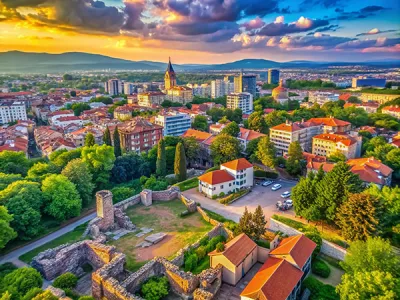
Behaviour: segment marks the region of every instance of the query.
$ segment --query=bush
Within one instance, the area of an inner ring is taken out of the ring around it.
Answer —
[[[200,243],[201,246],[206,246],[209,240],[208,236],[206,236],[202,238],[199,243]]]
[[[17,267],[13,264],[8,262],[0,265],[0,279],[17,269]]]
[[[150,278],[147,282],[142,285],[141,290],[141,295],[147,300],[158,300],[168,295],[169,291],[169,284],[168,280],[165,276],[160,278],[154,277]]]
[[[322,277],[323,278],[328,278],[331,272],[330,268],[329,267],[325,262],[320,259],[317,258],[313,261],[312,266],[312,272],[317,275]]]
[[[71,289],[75,288],[76,285],[78,280],[77,276],[71,273],[68,272],[61,275],[54,280],[53,286],[62,289]]]
[[[23,297],[27,292],[34,288],[40,288],[43,283],[42,277],[38,271],[30,267],[24,267],[15,270],[4,277],[1,283],[4,288],[4,291],[8,291],[15,296]]]
[[[207,245],[207,252],[211,252],[212,251],[216,248],[217,244],[221,242],[225,242],[225,237],[224,237],[220,235],[215,237],[211,238]]]
[[[212,198],[214,200],[216,200],[218,196],[217,195],[213,195]]]
[[[96,300],[91,296],[83,296],[78,299],[79,300]]]
[[[221,242],[219,242],[216,246],[216,251],[219,252],[223,252],[225,248],[224,244]]]
[[[270,242],[265,240],[257,240],[255,241],[258,246],[269,249],[270,247]]]
[[[192,254],[186,258],[184,265],[184,270],[187,271],[187,272],[192,270],[197,267],[198,262],[198,258],[196,254]]]
[[[310,290],[311,294],[309,300],[338,300],[339,296],[336,292],[334,287],[333,286],[324,284],[314,277],[313,276],[309,276],[303,281],[302,285],[302,289],[308,288]]]
[[[217,196],[222,197],[226,196],[225,195],[225,194],[226,193],[222,192]]]
[[[81,296],[80,295],[70,288],[65,288],[64,290],[67,297],[70,297],[72,299],[77,299]]]
[[[37,296],[38,295],[44,292],[41,288],[34,288],[30,290],[24,295],[25,296],[20,299],[22,300],[31,300]]]
[[[113,202],[114,204],[122,201],[134,195],[134,190],[128,187],[116,187],[111,190],[111,191],[113,195]]]
[[[310,240],[314,241],[317,245],[312,254],[313,258],[317,258],[316,257],[320,252],[322,244],[322,239],[318,231],[308,231],[310,232],[305,232],[305,236],[309,238]]]
[[[199,260],[203,259],[206,255],[207,254],[207,250],[206,246],[202,246],[198,247],[195,251],[196,255],[197,255]]]
[[[219,203],[226,205],[232,202],[238,198],[248,193],[248,190],[246,189],[242,189],[244,190],[240,190],[234,193],[232,193],[227,196],[226,197],[219,200]]]

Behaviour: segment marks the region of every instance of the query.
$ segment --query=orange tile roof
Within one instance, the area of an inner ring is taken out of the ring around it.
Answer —
[[[331,117],[327,118],[312,118],[308,121],[314,122],[312,123],[320,124],[328,126],[346,126],[350,125],[350,123],[346,121],[341,120]]]
[[[266,136],[265,134],[257,132],[257,131],[247,129],[240,127],[240,133],[239,138],[243,139],[247,141],[250,141],[256,139],[260,137],[262,137]]]
[[[257,246],[254,241],[251,240],[246,234],[242,233],[227,243],[225,245],[225,249],[221,252],[213,251],[208,254],[210,256],[222,255],[226,257],[230,262],[236,266],[238,266]]]
[[[285,260],[279,258],[269,257],[260,269],[245,288],[240,295],[251,299],[260,300],[286,300],[300,280],[303,274],[303,272]]]
[[[278,247],[272,250],[269,254],[276,257],[283,256],[283,258],[287,257],[288,255],[292,257],[295,262],[300,269],[304,266],[307,261],[316,247],[316,243],[315,243],[304,235],[300,233],[300,235],[293,236],[283,239],[280,243]]]
[[[317,135],[312,138],[314,139],[318,139],[328,141],[330,141],[334,143],[341,143],[345,145],[345,146],[349,146],[355,143],[357,141],[351,137],[347,135],[335,134],[328,133],[324,133],[324,134]]]
[[[359,175],[360,179],[365,182],[371,182],[384,185],[385,181],[383,177],[388,177],[393,171],[391,168],[384,164],[379,160],[378,160],[373,157],[363,158],[351,159],[347,161],[347,164],[351,166],[351,172]]]
[[[392,145],[395,147],[400,148],[400,139],[398,139],[394,140],[391,144]]]
[[[203,182],[205,182],[212,185],[218,184],[234,180],[235,178],[225,170],[217,170],[215,171],[209,172],[198,177],[199,180]]]
[[[239,158],[241,159],[238,159],[221,164],[221,166],[223,166],[229,169],[238,171],[253,167],[253,165],[248,161],[244,158]]]
[[[196,139],[197,140],[201,142],[211,137],[212,135],[209,133],[193,129],[189,129],[181,136],[184,137],[195,137]]]
[[[382,111],[395,112],[396,112],[400,113],[400,106],[396,105],[398,106],[388,106],[383,108]]]
[[[318,169],[322,166],[323,171],[325,172],[329,172],[333,169],[335,165],[334,163],[326,162],[320,162],[311,160],[307,164],[307,169],[316,170],[320,170]]]

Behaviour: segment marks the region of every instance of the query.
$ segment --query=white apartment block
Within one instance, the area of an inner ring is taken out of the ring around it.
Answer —
[[[163,136],[179,136],[185,133],[189,129],[191,128],[191,116],[185,113],[173,112],[168,112],[157,115],[155,119],[155,124],[163,126]]]
[[[229,94],[234,92],[234,83],[229,81],[227,78],[223,80],[219,79],[211,81],[211,97],[214,98],[222,97]]]
[[[24,102],[17,101],[11,102],[13,101],[6,101],[8,102],[4,102],[0,103],[0,124],[5,124],[10,122],[14,122],[20,120],[27,120],[26,106],[25,106]]]
[[[135,91],[135,86],[134,84],[129,82],[125,82],[123,85],[123,93],[127,95],[130,95],[134,93]]]
[[[249,93],[232,93],[228,95],[227,96],[227,108],[233,110],[237,108],[241,109],[244,114],[252,113],[253,109],[253,95]]]
[[[105,90],[108,94],[112,96],[117,95],[124,93],[123,85],[122,81],[121,81],[117,79],[112,79],[105,82]]]
[[[321,106],[327,102],[334,101],[338,101],[339,99],[339,94],[337,94],[329,92],[313,91],[314,92],[309,92],[309,102],[316,103],[317,103]]]

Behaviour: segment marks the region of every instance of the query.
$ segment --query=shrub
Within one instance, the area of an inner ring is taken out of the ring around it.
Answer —
[[[307,237],[313,241],[317,244],[316,248],[314,250],[312,255],[314,259],[317,255],[318,255],[321,249],[322,243],[322,239],[318,231],[312,231],[314,232],[308,231],[310,232],[306,232],[305,235]]]
[[[218,196],[217,195],[213,195],[212,198],[213,200],[217,199]]]
[[[219,252],[223,252],[225,248],[224,244],[221,242],[219,242],[216,246],[216,251]]]
[[[72,299],[77,299],[81,296],[80,295],[70,288],[66,288],[64,289],[66,296],[67,296],[71,298]]]
[[[91,296],[83,296],[78,299],[79,300],[96,300]]]
[[[197,255],[199,260],[203,259],[206,256],[207,252],[206,246],[202,246],[198,247],[195,251],[196,255]]]
[[[158,300],[168,295],[169,291],[169,284],[168,280],[165,276],[160,278],[154,277],[150,278],[147,282],[142,285],[141,289],[141,293],[145,300]]]
[[[310,290],[311,294],[309,299],[312,300],[338,300],[339,296],[336,292],[334,287],[333,286],[324,284],[313,276],[309,276],[303,281],[302,285],[302,289],[308,288]]]
[[[270,178],[274,179],[278,178],[278,174],[274,172],[269,172],[262,170],[255,170],[254,173],[254,177],[266,178]]]
[[[24,296],[24,297],[21,298],[21,300],[30,300],[34,298],[38,295],[44,292],[42,289],[37,287],[38,288],[34,288],[28,291]]]
[[[220,235],[215,237],[211,238],[207,245],[207,252],[209,252],[213,251],[216,247],[217,244],[221,242],[225,242],[225,237],[224,237]]]
[[[68,272],[61,275],[54,280],[53,286],[62,289],[70,289],[75,288],[76,285],[78,280],[77,276],[71,273]]]
[[[206,236],[202,238],[199,243],[200,243],[201,246],[206,246],[209,240],[208,236]]]
[[[134,195],[134,190],[128,187],[116,187],[111,190],[111,191],[113,195],[113,202],[114,204],[122,201]]]
[[[224,197],[225,195],[224,191],[223,193],[222,191],[219,195],[219,197]]]
[[[198,262],[198,258],[196,254],[192,254],[186,258],[184,266],[185,264],[184,270],[186,271],[190,271],[197,267]]]
[[[265,240],[257,240],[255,241],[258,246],[269,249],[270,247],[270,242]]]
[[[0,265],[0,278],[4,278],[3,277],[17,269],[17,267],[13,264],[8,262]]]
[[[43,283],[42,277],[38,271],[30,267],[24,267],[15,270],[4,277],[2,281],[2,286],[4,287],[4,291],[8,290],[12,295],[22,297],[29,291],[34,288],[40,288]]]
[[[312,272],[315,274],[320,276],[324,278],[328,278],[331,272],[331,271],[328,265],[322,260],[318,258],[317,258],[313,261],[312,266]]]

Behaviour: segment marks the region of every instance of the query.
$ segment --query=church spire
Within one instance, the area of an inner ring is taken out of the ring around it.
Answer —
[[[176,86],[176,75],[171,63],[171,59],[169,56],[169,60],[168,65],[166,70],[164,79],[165,85],[165,89],[169,89],[175,86]]]
[[[171,63],[171,59],[169,56],[169,61],[166,72],[171,72],[175,73]]]

